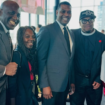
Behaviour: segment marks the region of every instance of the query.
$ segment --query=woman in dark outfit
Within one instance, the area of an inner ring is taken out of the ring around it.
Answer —
[[[11,105],[38,105],[37,101],[35,97],[35,74],[37,69],[37,65],[36,50],[36,39],[35,34],[32,28],[27,26],[25,27],[20,27],[17,34],[17,41],[18,45],[14,52],[13,57],[13,62],[16,62],[18,65],[18,67],[16,75],[12,77],[9,77],[9,92],[11,100]]]

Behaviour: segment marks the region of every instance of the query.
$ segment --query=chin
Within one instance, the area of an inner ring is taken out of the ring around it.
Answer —
[[[84,32],[88,33],[91,33],[93,31],[90,30],[88,30]]]
[[[14,27],[8,26],[7,28],[10,30],[14,30],[15,26]]]
[[[67,23],[60,23],[64,26],[66,26]]]

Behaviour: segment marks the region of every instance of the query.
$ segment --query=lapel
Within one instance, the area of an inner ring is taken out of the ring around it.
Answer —
[[[54,27],[56,31],[56,33],[62,41],[66,51],[68,54],[69,56],[69,51],[68,50],[66,41],[63,34],[61,29],[57,22],[54,22]]]
[[[101,35],[98,34],[96,30],[97,35],[96,33],[95,42],[95,49],[93,59],[93,64],[95,60],[96,59],[99,52],[101,51],[102,41]],[[100,39],[101,42],[99,42]]]
[[[11,51],[11,47],[9,39],[3,28],[1,24],[0,25],[1,37],[1,39],[5,47],[7,58],[8,56],[9,61],[13,60],[12,59],[12,58],[11,54],[12,56]]]

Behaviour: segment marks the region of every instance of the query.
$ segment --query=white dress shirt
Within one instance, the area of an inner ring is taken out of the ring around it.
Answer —
[[[63,34],[64,36],[64,29],[63,28],[65,27],[67,31],[69,36],[70,48],[71,51],[69,52],[72,52],[72,47],[73,45],[71,37],[69,32],[67,26],[63,26],[60,22],[56,20],[56,21],[60,27]]]

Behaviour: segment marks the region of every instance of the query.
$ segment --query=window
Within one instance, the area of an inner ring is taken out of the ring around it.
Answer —
[[[1,5],[1,4],[6,0],[0,0],[0,7]]]
[[[17,41],[16,37],[17,39],[17,30],[19,29],[19,25],[17,25],[14,30],[10,30],[10,37],[11,35],[13,45],[15,45]]]
[[[35,14],[31,14],[31,19],[30,17],[31,21],[30,19],[31,23],[31,26],[35,26],[36,28],[37,24],[37,15]]]
[[[23,26],[29,26],[29,13],[25,12],[21,12],[20,19],[20,25]]]
[[[45,15],[39,15],[39,24],[42,24],[40,25],[45,26]]]
[[[55,0],[47,0],[47,24],[53,23],[54,21],[54,12],[55,4]]]

